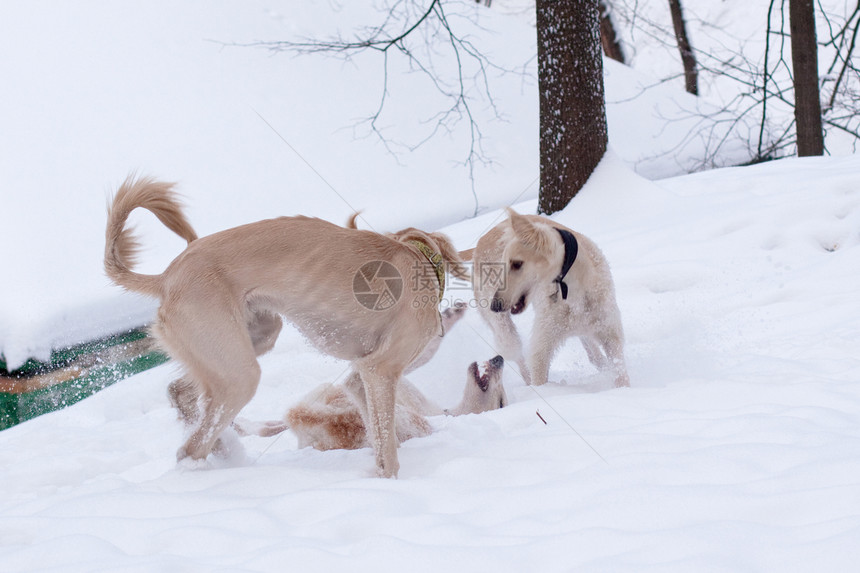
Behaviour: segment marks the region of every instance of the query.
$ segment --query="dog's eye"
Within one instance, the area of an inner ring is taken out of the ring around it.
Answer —
[[[519,260],[512,260],[510,263],[510,268],[512,271],[516,271],[520,270],[523,264],[523,261]]]

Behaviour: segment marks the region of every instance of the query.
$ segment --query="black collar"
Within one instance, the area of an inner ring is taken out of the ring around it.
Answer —
[[[565,246],[565,255],[564,260],[560,274],[552,281],[558,284],[562,295],[562,299],[566,300],[568,293],[568,287],[564,280],[575,260],[578,253],[578,243],[574,235],[570,232],[562,229],[556,228],[561,236]]]

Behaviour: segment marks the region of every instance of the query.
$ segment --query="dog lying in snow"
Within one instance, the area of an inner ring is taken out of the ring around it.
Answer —
[[[239,435],[273,436],[290,428],[298,437],[299,447],[311,446],[319,450],[364,448],[371,445],[366,428],[367,410],[364,389],[359,376],[354,371],[342,385],[324,384],[312,391],[298,404],[287,411],[284,421],[258,423],[237,419],[233,425]],[[500,355],[485,363],[485,371],[482,375],[476,362],[467,367],[467,377],[463,397],[458,406],[450,410],[442,410],[430,401],[404,377],[398,384],[395,412],[396,435],[398,443],[412,438],[430,435],[432,428],[425,417],[444,414],[455,416],[498,409],[507,405],[507,397],[501,380],[504,362]]]
[[[487,280],[487,276],[476,276],[473,280],[473,289],[480,314],[492,328],[498,350],[506,359],[516,361],[526,383],[538,385],[547,383],[550,363],[557,349],[571,336],[579,337],[591,362],[601,370],[611,370],[616,387],[630,386],[623,353],[624,337],[620,314],[615,297],[614,287],[608,264],[598,247],[587,237],[547,218],[535,215],[521,215],[508,208],[509,218],[492,229],[480,238],[474,249],[459,253],[464,260],[472,259],[476,275],[485,274],[479,271],[486,264],[504,263],[506,271],[498,280]],[[522,312],[531,303],[536,310],[528,357],[524,356],[522,343],[511,316]]]
[[[170,184],[147,178],[129,178],[121,185],[108,211],[104,267],[113,282],[131,291],[158,298],[161,302],[152,331],[162,348],[184,368],[184,376],[170,387],[183,403],[202,405],[196,428],[178,452],[177,458],[205,459],[241,409],[254,395],[262,372],[256,358],[272,348],[282,327],[282,317],[292,322],[320,351],[351,362],[366,391],[368,433],[375,452],[378,475],[396,477],[399,467],[394,427],[396,388],[403,373],[442,329],[437,306],[416,304],[403,284],[391,286],[397,274],[406,284],[417,265],[431,264],[436,270],[440,293],[444,288],[444,265],[455,275],[466,276],[457,252],[448,237],[411,228],[385,235],[369,231],[344,228],[318,219],[303,217],[281,217],[240,226],[198,239],[182,210]],[[143,275],[132,270],[139,245],[124,223],[135,208],[145,208],[189,244],[160,275]],[[381,283],[387,290],[386,304],[378,307],[361,298]],[[383,266],[387,274],[380,276],[375,271]]]

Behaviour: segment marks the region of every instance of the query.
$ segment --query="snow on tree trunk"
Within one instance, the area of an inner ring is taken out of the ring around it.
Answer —
[[[608,141],[605,108],[602,57],[599,30],[598,0],[536,0],[540,121],[540,186],[539,213],[550,214],[564,208],[582,187],[605,153]]]
[[[600,37],[603,50],[605,55],[621,63],[625,63],[624,53],[620,42],[617,36],[612,18],[612,5],[603,0],[599,0],[598,4],[600,19]]]

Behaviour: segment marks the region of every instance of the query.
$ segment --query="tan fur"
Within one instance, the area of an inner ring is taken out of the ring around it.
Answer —
[[[276,422],[255,423],[239,419],[233,424],[241,435],[254,435],[269,436],[290,428],[297,436],[300,447],[313,447],[320,450],[364,448],[370,445],[365,422],[367,412],[364,388],[357,373],[352,373],[343,385],[324,384],[310,393],[298,404],[287,411],[283,425]],[[446,414],[456,416],[493,410],[506,406],[508,402],[502,383],[503,359],[499,356],[485,364],[485,373],[480,375],[477,363],[472,363],[467,370],[467,378],[462,400],[455,409],[444,411],[430,401],[412,384],[403,377],[398,384],[395,417],[396,434],[398,443],[417,437],[427,436],[433,431],[426,416]]]
[[[503,283],[475,279],[473,286],[479,312],[493,330],[498,350],[508,359],[517,362],[526,383],[539,385],[547,382],[550,363],[557,349],[571,336],[579,336],[591,362],[602,370],[610,370],[615,374],[615,386],[630,386],[623,354],[624,335],[609,266],[598,247],[587,237],[547,218],[535,215],[521,215],[509,209],[509,218],[486,233],[479,241],[473,252],[460,253],[465,260],[470,254],[478,277],[483,264],[504,263],[506,271]],[[568,300],[563,300],[557,284],[552,282],[561,270],[565,252],[564,243],[556,228],[574,233],[579,246],[579,253],[564,282],[569,286]],[[529,303],[535,308],[535,318],[528,357],[524,356],[522,342],[511,317],[511,311],[521,312]]]
[[[408,240],[417,238],[442,255],[451,267],[462,270],[456,250],[445,235],[411,229],[387,235],[340,227],[322,220],[305,217],[282,217],[236,227],[198,239],[183,213],[171,184],[131,177],[119,188],[109,212],[106,233],[105,268],[109,278],[124,288],[159,298],[161,302],[153,332],[162,347],[184,367],[184,383],[171,385],[184,405],[200,399],[199,425],[179,451],[178,458],[204,459],[212,450],[220,434],[255,393],[261,373],[256,357],[271,349],[286,317],[321,351],[351,362],[366,389],[369,427],[379,475],[390,477],[398,474],[397,441],[394,432],[395,387],[402,374],[440,330],[436,306],[413,304],[416,294],[409,290],[411,272],[427,259]],[[144,275],[131,271],[138,243],[124,225],[131,211],[140,206],[153,212],[166,226],[188,241],[188,247],[159,275]],[[353,293],[353,280],[363,264],[380,260],[393,265],[403,279],[403,295],[387,310],[372,310],[360,305]]]
[[[468,280],[470,277],[470,272],[462,263],[463,260],[450,242],[445,236],[439,233],[429,233],[430,237],[446,239],[438,242],[439,251],[442,256],[444,261],[448,262],[448,266],[446,270],[456,277]],[[397,233],[398,240],[402,242],[406,242],[414,240],[424,241],[428,234],[414,228],[407,228]],[[346,224],[345,228],[354,230],[358,229],[357,224],[357,219],[362,211],[357,211],[351,215]]]
[[[290,410],[286,418],[287,424],[291,427],[301,429],[304,440],[300,440],[300,447],[309,445],[321,450],[338,449],[358,449],[369,445],[367,438],[365,425],[357,408],[338,409],[327,403],[325,409],[316,408],[306,404],[302,404]]]
[[[125,228],[125,222],[132,211],[139,207],[149,210],[167,227],[189,243],[197,239],[197,235],[178,207],[178,198],[173,189],[173,184],[158,181],[148,177],[135,180],[133,176],[129,176],[119,189],[108,209],[108,224],[106,230],[105,267],[108,276],[116,283],[129,290],[152,296],[160,296],[160,281],[158,276],[141,275],[130,270],[134,265],[141,246],[131,230]]]
[[[345,228],[349,229],[358,230],[357,223],[357,219],[360,215],[362,211],[355,211],[350,217],[347,221]]]
[[[460,251],[459,254],[460,258],[464,261],[472,261],[475,248],[471,248],[473,249],[469,249],[462,251]]]
[[[176,408],[179,414],[180,419],[189,425],[197,423],[199,419],[199,393],[197,387],[194,382],[185,377],[182,377],[168,384],[168,397],[172,406]]]

